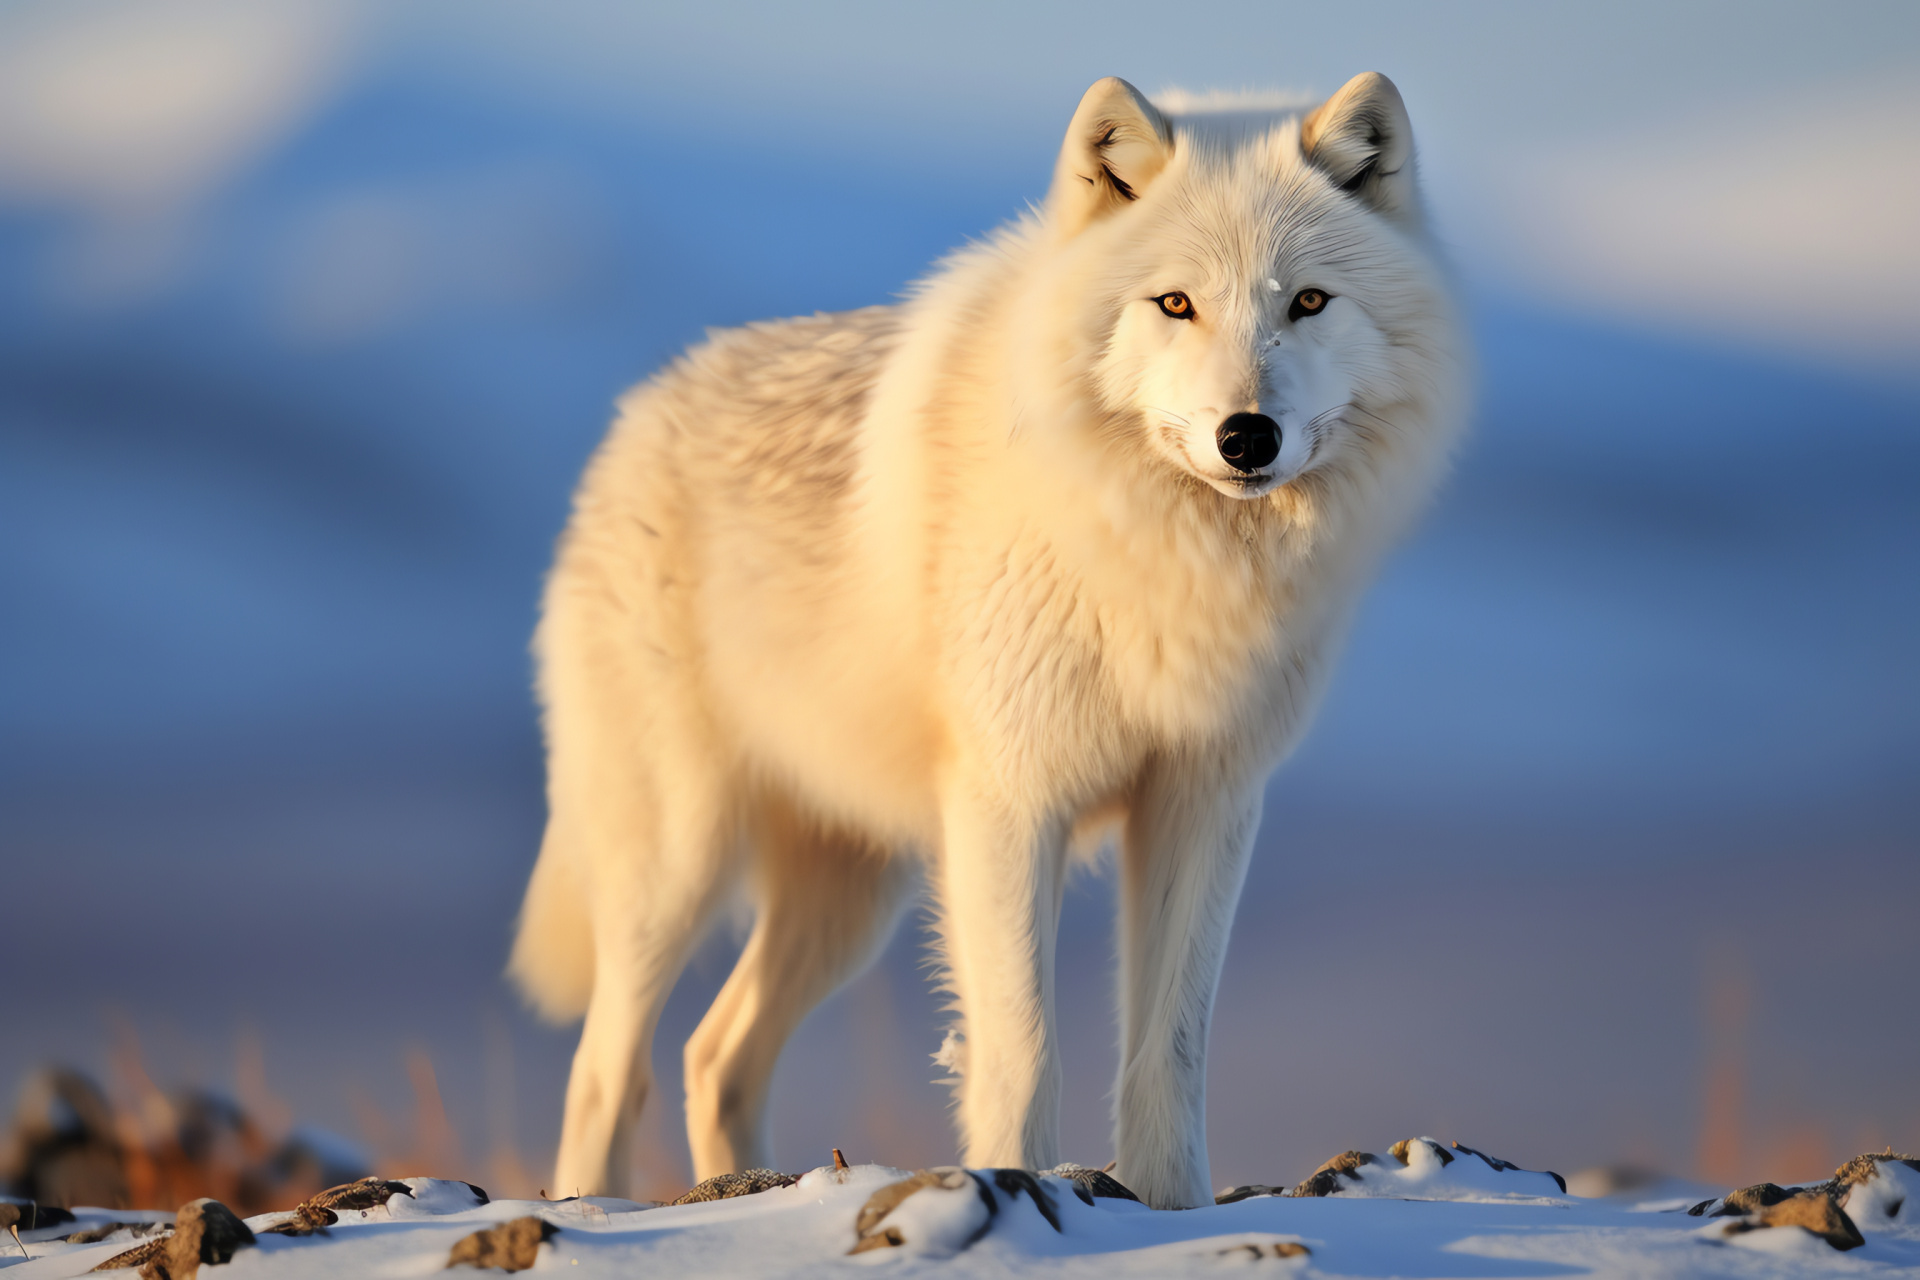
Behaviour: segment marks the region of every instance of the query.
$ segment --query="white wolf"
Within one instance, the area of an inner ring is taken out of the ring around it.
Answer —
[[[1406,109],[1390,81],[1369,73],[1305,116],[1163,111],[1118,78],[1095,83],[1072,118],[1045,206],[947,260],[901,304],[722,331],[631,393],[581,483],[535,637],[549,751],[550,821],[521,915],[510,971],[547,1014],[586,1017],[568,1088],[555,1187],[617,1194],[626,1182],[626,1135],[648,1092],[651,1039],[663,1001],[720,904],[745,887],[757,917],[738,964],[684,1051],[689,1137],[698,1177],[764,1164],[766,1092],[782,1043],[811,1007],[874,958],[921,882],[937,905],[940,957],[956,1006],[957,1116],[968,1165],[1047,1168],[1059,1159],[1053,948],[1069,854],[1119,828],[1120,1065],[1114,1115],[1118,1177],[1159,1208],[1211,1202],[1203,1107],[1210,1010],[1269,772],[1303,731],[1370,568],[1430,492],[1464,416],[1463,343],[1451,289],[1423,222]]]

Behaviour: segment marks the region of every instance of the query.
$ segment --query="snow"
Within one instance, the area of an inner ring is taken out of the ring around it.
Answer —
[[[1407,1164],[1377,1158],[1337,1193],[1323,1198],[1260,1196],[1184,1212],[1157,1211],[1123,1199],[1083,1200],[1065,1177],[1043,1176],[1036,1181],[1058,1230],[1019,1177],[996,1179],[995,1171],[935,1170],[910,1195],[882,1198],[864,1218],[869,1234],[891,1228],[899,1242],[852,1253],[863,1211],[875,1193],[913,1175],[879,1165],[816,1169],[791,1186],[726,1200],[657,1207],[608,1198],[480,1203],[466,1183],[407,1178],[413,1193],[369,1210],[345,1212],[326,1234],[300,1238],[265,1234],[217,1273],[219,1280],[426,1276],[443,1272],[452,1246],[469,1233],[533,1214],[559,1228],[539,1250],[533,1271],[577,1277],[734,1277],[878,1273],[895,1276],[1151,1276],[1256,1272],[1278,1276],[1439,1277],[1599,1276],[1672,1278],[1920,1275],[1920,1223],[1904,1205],[1920,1206],[1920,1174],[1894,1163],[1850,1190],[1844,1202],[1868,1243],[1843,1254],[1797,1226],[1727,1233],[1731,1219],[1691,1217],[1672,1200],[1586,1199],[1560,1193],[1549,1178],[1459,1154],[1445,1163],[1417,1140],[1406,1145]],[[77,1276],[131,1246],[131,1234],[91,1245],[65,1245],[55,1239],[72,1226],[27,1233],[28,1258],[0,1259],[7,1280]],[[81,1209],[81,1226],[140,1216]],[[288,1215],[249,1218],[256,1230]]]
[[[1373,1159],[1345,1174],[1340,1195],[1422,1200],[1499,1201],[1514,1200],[1558,1202],[1566,1188],[1551,1174],[1522,1170],[1470,1148],[1448,1147],[1424,1136],[1395,1146],[1392,1160]]]

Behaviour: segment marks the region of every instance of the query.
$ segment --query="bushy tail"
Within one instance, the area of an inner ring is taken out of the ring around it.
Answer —
[[[574,863],[559,847],[550,830],[534,868],[517,923],[516,936],[507,972],[539,1015],[553,1022],[567,1022],[584,1015],[593,987],[595,966],[591,922],[584,886]]]

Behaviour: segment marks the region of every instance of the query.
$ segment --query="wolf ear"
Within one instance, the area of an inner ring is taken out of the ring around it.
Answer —
[[[1419,211],[1415,188],[1411,126],[1400,92],[1386,76],[1371,72],[1359,75],[1301,121],[1301,146],[1306,159],[1338,185],[1385,215],[1403,221],[1418,221]]]
[[[1131,84],[1114,76],[1097,81],[1084,95],[1069,126],[1057,163],[1048,209],[1057,229],[1069,236],[1138,198],[1163,168],[1173,152],[1172,130],[1166,118]]]

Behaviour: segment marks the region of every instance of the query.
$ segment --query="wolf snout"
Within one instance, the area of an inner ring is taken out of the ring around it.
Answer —
[[[1281,447],[1281,429],[1274,419],[1264,414],[1241,412],[1227,417],[1216,433],[1217,446],[1223,459],[1239,472],[1255,472],[1267,466],[1278,457]]]

